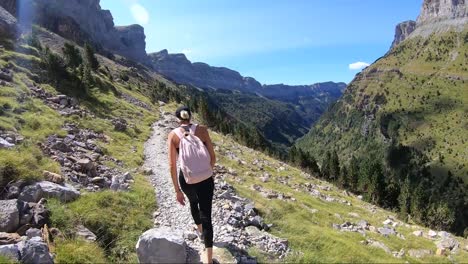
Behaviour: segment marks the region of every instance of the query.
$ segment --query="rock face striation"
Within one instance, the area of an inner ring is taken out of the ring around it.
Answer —
[[[62,1],[40,0],[26,0],[22,1],[20,6],[21,10],[14,8],[20,3],[16,0],[9,0],[5,1],[1,1],[0,5],[14,15],[19,17],[20,22],[24,20],[21,15],[22,13],[31,14],[32,21],[66,38],[81,44],[85,42],[90,42],[100,50],[114,53],[135,61],[146,64],[149,62],[145,49],[146,44],[144,30],[140,25],[135,25],[116,27],[114,24],[112,15],[109,10],[102,10],[99,4],[100,0],[72,0]]]
[[[395,38],[392,44],[391,49],[409,37],[414,37],[419,36],[426,37],[433,33],[442,32],[453,30],[460,31],[464,29],[468,23],[468,1],[464,0],[424,0],[420,14],[417,19],[417,21],[406,21],[401,23],[396,26],[395,34]]]

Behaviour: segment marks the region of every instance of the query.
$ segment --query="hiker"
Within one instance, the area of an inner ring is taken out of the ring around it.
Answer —
[[[176,110],[175,115],[179,120],[180,126],[171,131],[168,136],[169,159],[170,171],[176,195],[176,199],[181,205],[185,205],[184,192],[189,201],[191,213],[196,225],[196,231],[199,236],[204,242],[208,263],[212,263],[213,230],[211,214],[212,210],[212,202],[214,190],[213,169],[216,159],[212,143],[208,132],[207,127],[191,123],[192,114],[188,107],[182,106]],[[179,176],[177,181],[177,166],[176,164],[177,156],[179,156]]]

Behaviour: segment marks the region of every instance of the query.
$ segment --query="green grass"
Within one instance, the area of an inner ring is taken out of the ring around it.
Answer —
[[[0,255],[0,263],[5,264],[12,264],[19,263],[19,262],[6,257],[2,255]]]
[[[68,240],[60,240],[55,242],[56,246],[55,249],[56,257],[54,260],[55,263],[68,263],[72,264],[74,263],[78,264],[83,263],[107,263],[108,261],[105,256],[104,250],[94,243],[87,242],[83,240],[79,239],[70,239]]]
[[[295,252],[284,261],[289,262],[311,263],[318,262],[359,263],[366,262],[391,263],[416,262],[447,262],[447,258],[434,256],[422,259],[415,259],[407,256],[401,259],[396,258],[386,253],[381,249],[363,245],[360,241],[370,238],[385,244],[393,251],[425,248],[435,251],[436,247],[433,241],[412,235],[413,230],[423,230],[427,233],[428,229],[411,224],[399,226],[395,229],[406,237],[406,241],[394,236],[387,238],[375,233],[367,232],[367,238],[358,233],[341,232],[332,228],[333,223],[340,224],[346,221],[357,222],[362,219],[367,220],[372,226],[380,227],[389,214],[395,217],[395,213],[381,209],[373,213],[368,209],[371,205],[352,196],[347,196],[342,193],[343,191],[323,181],[305,178],[298,169],[287,166],[285,171],[278,172],[276,169],[284,165],[275,160],[260,153],[238,145],[231,138],[212,132],[211,136],[215,145],[219,147],[221,153],[229,150],[242,160],[247,161],[247,165],[241,165],[236,161],[230,159],[223,155],[218,153],[219,163],[235,170],[239,176],[240,181],[227,177],[227,181],[234,185],[239,194],[254,201],[256,206],[268,223],[274,224],[271,232],[275,235],[288,239],[290,246]],[[352,206],[348,206],[338,202],[324,202],[302,191],[296,191],[291,185],[309,182],[317,185],[330,186],[332,190],[320,192],[352,202]],[[259,185],[266,189],[273,190],[292,195],[297,201],[269,200],[249,188],[254,184]],[[252,248],[250,252],[264,262],[277,261]],[[271,166],[264,166],[264,171],[260,171],[251,162],[256,159],[266,160]],[[259,178],[265,171],[271,175],[271,180],[266,183],[261,182]],[[468,253],[461,251],[453,257],[460,261],[468,257]],[[281,184],[277,178],[290,176],[290,186]],[[349,216],[350,212],[357,213],[359,218]],[[309,209],[318,209],[317,213],[312,213]],[[458,238],[463,243],[468,243],[466,239]],[[340,215],[342,219],[336,218],[336,214]],[[300,251],[304,254],[296,254]]]

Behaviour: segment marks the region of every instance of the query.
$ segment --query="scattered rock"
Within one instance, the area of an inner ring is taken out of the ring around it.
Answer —
[[[37,203],[41,198],[43,194],[43,192],[41,186],[38,184],[34,184],[24,187],[19,196],[18,199],[22,201],[29,202]]]
[[[12,260],[19,261],[20,259],[20,252],[19,248],[17,244],[10,244],[8,245],[0,245],[0,255],[3,256],[4,256]]]
[[[435,242],[436,245],[438,249],[454,250],[459,248],[459,243],[457,239],[450,237],[445,237],[440,240]]]
[[[139,263],[186,263],[186,243],[181,235],[181,232],[172,230],[166,227],[150,229],[141,235],[136,246]]]
[[[66,184],[64,185],[66,186],[58,185],[58,184],[47,181],[42,181],[38,183],[41,188],[43,192],[44,197],[50,197],[59,199],[62,202],[68,202],[72,201],[76,199],[80,196],[80,192],[76,190],[73,186]]]
[[[114,119],[112,123],[113,123],[114,127],[115,130],[118,131],[125,131],[127,128],[127,121],[124,119],[120,118],[118,119]]]
[[[36,228],[31,228],[26,231],[26,236],[30,239],[34,237],[42,237],[42,233],[41,230],[40,230]]]
[[[432,239],[437,237],[437,232],[433,231],[434,230],[429,230],[428,234],[427,235],[428,237]]]
[[[394,235],[396,235],[396,233],[395,229],[391,228],[383,227],[379,227],[381,228],[377,228],[377,231],[381,234],[385,236]]]
[[[92,242],[96,241],[97,237],[95,234],[88,229],[82,225],[78,225],[75,229],[76,231],[76,235],[83,238],[87,241]]]
[[[393,225],[393,221],[390,219],[385,219],[387,220],[383,221],[383,224],[386,225]]]
[[[151,175],[153,172],[151,168],[144,168],[143,170],[143,174],[146,175]]]
[[[415,258],[422,258],[428,256],[433,255],[433,251],[432,250],[424,249],[412,249],[408,250],[408,255]]]
[[[8,200],[0,200],[0,232],[14,232],[19,227],[19,223],[20,219],[19,217],[18,200],[16,199],[12,199]]]
[[[65,178],[61,175],[51,172],[47,171],[43,171],[43,176],[45,180],[55,183],[60,184],[64,182],[65,180]]]
[[[0,232],[0,245],[4,245],[13,244],[17,243],[21,241],[21,237],[19,234],[15,233],[10,233]]]
[[[24,263],[30,263],[53,264],[53,258],[49,252],[47,244],[39,237],[34,237],[28,240],[27,240],[24,246],[21,250],[21,261]]]
[[[413,235],[418,237],[422,237],[423,235],[423,231],[419,230],[412,232]]]
[[[392,252],[388,246],[387,246],[383,243],[379,241],[367,240],[367,244],[370,246],[380,248],[384,250],[387,254],[392,254]]]
[[[0,137],[0,148],[10,148],[15,146],[14,144],[10,143],[6,140]]]

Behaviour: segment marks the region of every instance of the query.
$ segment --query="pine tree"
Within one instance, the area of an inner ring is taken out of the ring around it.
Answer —
[[[331,159],[329,164],[330,168],[330,177],[329,175],[330,180],[335,181],[337,181],[339,176],[340,176],[340,170],[339,159],[336,150],[334,150],[331,156]]]
[[[378,204],[382,204],[382,198],[385,197],[385,178],[382,165],[380,161],[376,161],[372,163],[372,171],[369,191],[370,193],[371,198],[371,202]]]
[[[80,53],[79,49],[74,46],[74,45],[69,43],[65,43],[63,48],[62,48],[67,66],[73,69],[74,69],[79,66],[82,62],[83,61]]]
[[[352,191],[356,192],[358,189],[359,168],[359,164],[357,159],[353,156],[351,159],[349,167],[349,187]]]
[[[324,179],[329,179],[331,174],[331,155],[330,151],[327,151],[322,164],[321,170],[321,174]]]
[[[340,175],[338,179],[338,185],[339,187],[347,189],[349,186],[349,181],[348,179],[349,175],[348,168],[347,170],[346,166],[343,166],[340,171]]]
[[[85,56],[86,64],[92,69],[90,70],[96,71],[99,67],[99,63],[95,55],[95,52],[92,46],[88,43],[86,43],[84,48],[85,52]]]
[[[309,163],[309,167],[308,165],[311,174],[316,175],[316,176],[320,175],[320,169],[315,158],[311,155],[309,153],[309,159],[308,157]]]
[[[400,194],[398,198],[399,208],[399,213],[400,217],[406,221],[408,220],[408,216],[410,215],[411,211],[410,212],[411,198],[411,189],[409,177],[407,176],[400,189]]]

